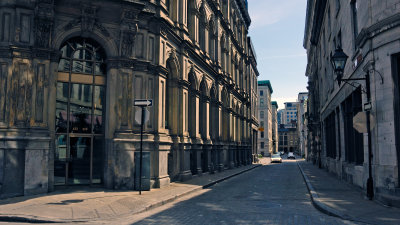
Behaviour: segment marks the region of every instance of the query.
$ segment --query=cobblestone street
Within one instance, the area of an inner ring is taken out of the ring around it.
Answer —
[[[323,214],[313,207],[305,184],[295,161],[286,161],[281,164],[272,164],[266,165],[223,182],[215,185],[210,188],[178,202],[172,203],[151,211],[123,219],[118,223],[125,224],[212,224],[355,224],[352,222],[343,220]]]

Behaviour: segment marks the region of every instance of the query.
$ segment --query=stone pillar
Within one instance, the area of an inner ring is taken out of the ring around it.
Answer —
[[[188,180],[192,178],[191,165],[190,154],[190,150],[191,152],[189,141],[191,141],[187,138],[182,137],[180,141],[179,147],[180,167],[179,179],[180,181],[184,181]]]
[[[204,144],[203,147],[203,159],[202,163],[204,163],[203,166],[202,171],[205,172],[213,172],[213,169],[214,167],[211,160],[212,146],[211,144]]]
[[[191,163],[194,163],[194,165],[191,165],[192,169],[192,173],[194,173],[198,175],[201,175],[203,171],[202,170],[202,150],[203,152],[202,144],[200,143],[194,143],[196,144],[192,144],[192,157]]]
[[[225,142],[225,143],[222,147],[222,151],[223,167],[226,168],[231,168],[230,159],[230,149],[229,145]]]
[[[179,104],[179,108],[178,112],[179,118],[181,118],[178,122],[179,147],[180,167],[179,180],[184,181],[192,178],[191,165],[191,148],[190,144],[191,140],[188,136],[188,114],[189,110],[188,105],[189,99],[189,95],[186,87],[179,86],[179,95],[178,95],[180,99]]]
[[[179,22],[182,28],[186,30],[187,32],[188,20],[188,12],[190,12],[190,9],[188,8],[188,4],[187,0],[180,0],[180,3],[182,3],[178,5],[179,9]],[[178,0],[177,2],[179,2]]]
[[[216,151],[217,157],[217,161],[218,165],[217,166],[219,172],[220,170],[220,172],[224,170],[224,149],[222,143],[218,143],[216,146],[217,153]]]

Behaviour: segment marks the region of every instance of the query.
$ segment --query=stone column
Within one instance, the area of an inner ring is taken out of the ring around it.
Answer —
[[[199,130],[199,101],[200,103],[199,95],[196,90],[192,90],[191,97],[189,108],[189,110],[190,114],[188,123],[190,124],[189,130],[192,143],[191,150],[191,167],[192,173],[201,174],[202,172],[201,165],[201,161],[202,145],[203,143],[200,137]]]
[[[178,124],[179,146],[180,170],[179,175],[179,180],[184,181],[192,178],[191,165],[191,157],[190,159],[191,151],[190,143],[191,141],[188,135],[188,117],[189,107],[188,109],[189,94],[186,86],[179,86],[179,108],[178,113],[180,120],[178,120]]]
[[[228,114],[229,122],[229,133],[227,143],[229,147],[228,160],[229,160],[228,164],[229,168],[234,168],[235,163],[234,162],[234,158],[235,146],[236,148],[234,141],[234,122],[233,124],[234,118],[231,110]]]
[[[213,167],[211,160],[212,146],[211,144],[204,144],[203,147],[203,158],[202,163],[205,163],[202,166],[202,171],[205,172],[214,172],[210,170],[214,168]]]
[[[179,22],[182,28],[186,30],[187,32],[188,20],[188,12],[190,12],[190,9],[188,8],[188,4],[187,0],[180,0],[179,9]]]

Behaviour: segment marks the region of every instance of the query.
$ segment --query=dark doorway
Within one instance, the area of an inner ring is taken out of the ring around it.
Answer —
[[[393,92],[394,100],[394,109],[395,129],[395,139],[397,158],[397,164],[398,174],[400,175],[400,122],[400,53],[392,56],[392,73],[394,88],[394,94]],[[400,176],[399,177],[398,175],[399,185],[400,187]]]

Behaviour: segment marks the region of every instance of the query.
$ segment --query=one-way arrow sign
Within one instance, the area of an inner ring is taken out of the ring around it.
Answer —
[[[152,106],[152,99],[137,99],[139,100],[134,100],[134,106],[142,106],[140,107],[147,106]]]

